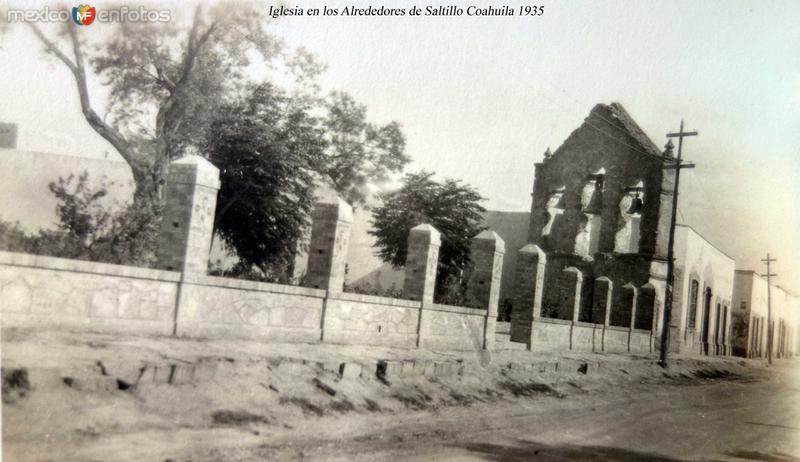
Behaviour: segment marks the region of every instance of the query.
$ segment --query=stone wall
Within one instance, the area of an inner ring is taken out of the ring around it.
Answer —
[[[324,328],[324,341],[337,344],[356,343],[371,345],[394,346],[412,348],[417,346],[421,303],[417,301],[395,299],[356,294],[342,293],[336,298],[327,299]]]
[[[589,323],[565,321],[565,320],[541,318],[532,323],[533,339],[532,350],[540,348],[552,348],[576,351],[611,353],[631,353],[648,354],[654,351],[654,337],[651,331]]]
[[[435,349],[473,350],[492,349],[494,336],[494,323],[487,331],[487,315],[485,310],[434,304],[424,304],[421,312],[419,341],[421,347]],[[490,337],[491,342],[486,346],[485,337]]]
[[[238,339],[284,342],[329,343],[459,350],[484,349],[488,310],[422,303],[417,301],[344,293],[330,294],[324,290],[200,275],[184,275],[174,272],[6,252],[0,252],[0,296],[3,327],[65,328],[80,331],[103,332],[140,335],[174,335],[193,338]]]
[[[180,273],[6,252],[0,252],[0,306],[2,310],[2,326],[7,327],[61,327],[69,329],[122,333],[155,334],[169,335],[174,332],[175,310]]]
[[[325,291],[307,288],[206,276],[186,277],[182,282],[176,326],[178,336],[192,337],[259,339],[257,340],[319,342]]]
[[[405,300],[342,292],[352,210],[341,200],[317,203],[313,217],[307,286],[301,287],[207,276],[209,245],[219,172],[205,160],[192,155],[174,162],[168,179],[165,211],[159,245],[159,270],[0,252],[0,297],[3,326],[49,327],[102,332],[287,342],[317,342],[451,350],[494,349],[495,328],[506,243],[489,229],[472,238],[473,262],[466,285],[470,308],[433,304],[433,296],[441,238],[438,231],[424,222],[409,231],[409,257],[405,269]],[[650,333],[632,329],[633,315],[627,330],[612,329],[602,305],[612,300],[613,282],[607,278],[600,282],[609,289],[599,311],[594,307],[593,280],[582,259],[567,255],[546,256],[537,246],[525,246],[517,276],[520,285],[531,275],[534,289],[520,296],[521,305],[541,306],[546,286],[551,289],[560,320],[543,317],[540,309],[529,312],[525,344],[588,351],[645,351],[651,348]]]
[[[493,233],[485,233],[475,238],[476,254],[483,252],[474,278],[469,281],[469,292],[481,309],[434,305],[432,301],[438,260],[439,232],[424,222],[410,231],[405,293],[416,301],[342,293],[353,209],[341,199],[317,202],[312,218],[310,250],[306,283],[309,288],[207,276],[207,265],[220,172],[204,158],[189,155],[171,164],[166,187],[167,196],[158,248],[158,270],[4,252],[0,252],[0,305],[3,326],[55,327],[89,331],[296,342],[318,342],[454,349],[480,349],[493,347],[503,250],[503,241]]]

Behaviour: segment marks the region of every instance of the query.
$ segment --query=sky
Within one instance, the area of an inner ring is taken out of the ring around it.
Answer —
[[[376,122],[399,121],[407,137],[407,151],[414,159],[408,170],[430,169],[442,177],[458,178],[478,188],[487,199],[485,207],[496,210],[527,211],[530,207],[534,165],[548,147],[555,150],[598,103],[620,102],[659,147],[665,145],[665,133],[677,130],[681,120],[700,135],[686,141],[683,156],[697,167],[682,174],[679,222],[689,224],[737,262],[737,268],[764,271],[760,261],[768,251],[776,258],[777,283],[800,294],[800,126],[800,2],[792,1],[543,1],[545,14],[535,17],[296,17],[279,19],[268,25],[291,46],[304,46],[329,66],[321,81],[325,90],[345,90],[367,106],[369,117]],[[89,157],[116,157],[113,149],[88,127],[80,112],[75,88],[65,67],[42,54],[40,45],[26,28],[14,26],[0,38],[0,120],[20,124],[19,148]],[[433,2],[410,0],[366,1],[285,1],[285,6],[342,8],[347,5],[404,8],[431,5],[518,6],[531,3],[513,1]],[[157,6],[172,9],[177,18],[185,18],[191,11],[181,3],[159,2]],[[40,7],[37,2],[5,3],[5,7]],[[102,89],[95,80],[96,105],[102,108]],[[264,1],[264,9],[279,2]]]

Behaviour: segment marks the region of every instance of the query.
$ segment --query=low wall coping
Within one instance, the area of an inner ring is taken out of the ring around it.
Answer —
[[[40,255],[0,251],[0,265],[29,267],[59,271],[67,271],[101,275],[153,280],[169,282],[180,282],[181,272],[169,271],[140,267],[95,262],[62,258]]]
[[[326,298],[326,290],[305,287],[263,282],[203,275],[186,275],[183,281],[184,283],[242,290],[247,290],[314,297],[319,298]]]
[[[605,324],[599,323],[595,323],[578,321],[573,324],[580,327],[595,328],[603,328]]]
[[[652,331],[651,330],[643,329],[634,329],[636,328],[632,329],[631,330],[632,333],[637,333],[651,335],[652,333]]]
[[[549,323],[554,324],[569,325],[573,324],[573,320],[565,320],[556,318],[542,317],[537,317],[533,319],[533,323],[538,322]]]
[[[431,303],[425,303],[421,306],[423,310],[439,311],[443,312],[447,312],[471,315],[478,316],[487,316],[488,310],[484,309],[464,307],[451,305],[447,305]]]
[[[419,301],[402,299],[361,294],[344,292],[342,292],[330,297],[332,299],[337,300],[358,302],[411,308],[420,308],[421,302]]]
[[[606,329],[611,330],[623,332],[629,332],[632,330],[628,327],[610,325],[606,327],[608,328]]]

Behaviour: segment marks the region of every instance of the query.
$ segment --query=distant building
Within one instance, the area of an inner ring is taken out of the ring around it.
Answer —
[[[70,174],[76,176],[88,171],[90,184],[97,186],[104,182],[114,185],[109,188],[109,195],[104,199],[111,203],[116,202],[123,204],[131,199],[133,191],[133,178],[129,167],[125,162],[20,150],[0,148],[0,197],[14,200],[0,200],[0,219],[10,222],[19,222],[23,228],[33,231],[43,228],[54,228],[57,222],[56,210],[57,200],[48,187],[48,183],[58,181],[59,177],[67,178]]]
[[[754,358],[766,358],[768,354],[767,346],[769,329],[768,324],[768,285],[766,279],[752,271],[736,270],[734,300],[734,336],[733,353],[739,356]],[[795,296],[778,286],[772,286],[769,296],[771,305],[772,347],[773,358],[790,357],[798,353],[798,333],[800,313],[800,297]]]

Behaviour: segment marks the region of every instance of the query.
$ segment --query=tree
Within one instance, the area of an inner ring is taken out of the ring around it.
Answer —
[[[82,112],[89,125],[113,146],[131,168],[136,187],[134,201],[141,205],[156,204],[160,202],[168,164],[201,137],[208,125],[210,115],[247,81],[247,70],[254,51],[266,62],[274,60],[281,50],[280,42],[264,29],[265,20],[262,5],[237,3],[235,7],[222,3],[207,11],[198,5],[188,28],[182,28],[173,23],[118,23],[107,41],[87,45],[85,33],[70,22],[65,22],[60,34],[67,37],[71,51],[64,51],[33,22],[28,23],[45,48],[46,52],[55,56],[71,71],[79,94]],[[90,70],[102,79],[109,92],[108,117],[101,117],[93,106],[86,77]],[[315,73],[320,69],[307,59],[287,59],[289,67]]]
[[[390,175],[401,172],[410,159],[405,153],[405,139],[397,122],[379,125],[368,122],[365,108],[343,92],[334,92],[327,98],[321,96],[316,77],[325,69],[312,55],[301,49],[289,54],[278,39],[266,30],[267,21],[262,4],[221,4],[207,10],[198,4],[189,25],[119,22],[109,39],[86,43],[85,30],[66,22],[60,32],[71,48],[65,52],[34,23],[28,23],[45,48],[71,71],[80,97],[81,109],[89,125],[115,148],[131,168],[135,184],[134,209],[157,218],[169,162],[187,152],[200,152],[223,170],[217,217],[218,233],[246,265],[255,265],[265,272],[271,272],[268,266],[291,260],[285,250],[295,251],[296,226],[306,221],[295,214],[306,213],[309,168],[354,206],[367,204],[370,193],[369,184],[387,179]],[[269,68],[281,66],[293,76],[289,91],[253,82],[253,57]],[[88,82],[91,73],[100,78],[108,93],[107,115],[101,118],[94,108]],[[266,152],[282,154],[287,171],[250,168],[277,159]],[[294,200],[293,213],[267,217],[265,213],[283,213]],[[237,109],[250,108],[243,120],[237,120]],[[211,132],[225,138],[211,143]],[[292,180],[285,176],[290,170],[300,176]],[[265,126],[270,121],[280,123],[279,129]],[[279,222],[293,228],[276,231]]]
[[[328,178],[334,189],[352,206],[366,206],[369,197],[368,184],[388,180],[391,173],[400,173],[411,158],[405,153],[405,138],[398,123],[394,122],[381,126],[369,123],[366,118],[366,107],[358,103],[345,93],[335,92],[330,95],[327,105],[328,113],[324,124],[328,146],[326,151],[327,156],[319,171]]]
[[[213,116],[220,107],[240,97],[252,82],[252,57],[257,56],[271,67],[278,63],[293,76],[294,98],[307,104],[321,106],[329,114],[324,123],[327,133],[327,162],[318,164],[318,170],[351,205],[366,205],[368,183],[386,179],[389,174],[400,172],[409,159],[404,153],[405,139],[396,121],[379,127],[366,121],[366,108],[344,93],[334,92],[327,100],[320,97],[316,78],[325,68],[310,54],[301,48],[288,54],[278,38],[266,31],[267,18],[263,6],[256,3],[236,3],[235,8],[224,2],[207,10],[198,4],[188,29],[174,23],[142,23],[122,22],[116,25],[110,39],[87,46],[84,32],[70,22],[64,23],[60,34],[68,39],[71,51],[64,51],[33,22],[28,23],[49,54],[58,58],[72,73],[79,93],[82,112],[90,126],[113,146],[131,168],[136,186],[135,201],[160,203],[168,164],[204,137]],[[100,117],[93,105],[87,81],[90,70],[101,79],[109,94],[107,117]]]
[[[110,263],[150,266],[155,260],[154,236],[158,233],[151,214],[130,204],[123,207],[103,201],[113,183],[102,182],[98,185],[91,185],[87,171],[77,176],[72,175],[49,184],[49,188],[58,200],[56,212],[59,219],[56,229],[40,230],[34,234],[26,234],[19,225],[0,221],[0,248],[6,250]]]
[[[239,269],[246,273],[254,266],[260,269],[263,278],[281,280],[291,269],[298,244],[308,224],[308,218],[313,206],[315,183],[314,171],[324,159],[325,140],[317,119],[310,115],[308,105],[300,103],[273,85],[263,84],[253,89],[246,99],[223,107],[210,127],[207,138],[209,158],[220,170],[221,182],[215,219],[215,231],[239,258]]]
[[[396,268],[404,267],[406,261],[409,231],[416,225],[424,223],[430,224],[440,232],[442,241],[440,249],[437,273],[437,296],[441,298],[451,285],[461,283],[464,270],[468,268],[471,239],[484,229],[480,224],[482,220],[481,213],[486,211],[480,204],[484,199],[476,189],[457,180],[447,179],[440,183],[433,179],[434,173],[422,172],[405,175],[403,186],[397,191],[381,194],[382,204],[373,209],[373,229],[369,233],[376,237],[376,245],[379,257]]]

